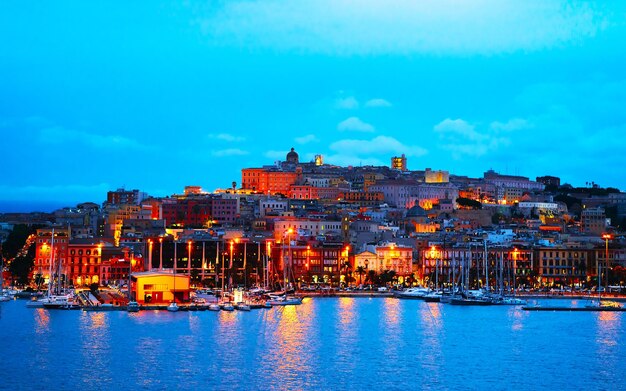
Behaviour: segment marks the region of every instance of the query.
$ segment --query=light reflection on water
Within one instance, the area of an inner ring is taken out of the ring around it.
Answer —
[[[325,298],[304,301],[303,305],[246,312],[169,312],[142,311],[138,313],[112,312],[51,311],[25,308],[24,301],[2,303],[0,326],[0,355],[3,359],[3,371],[15,376],[3,376],[0,389],[95,389],[165,388],[271,390],[314,389],[451,389],[565,389],[570,388],[625,389],[620,375],[626,371],[626,331],[623,326],[625,313],[525,312],[513,307],[459,307],[418,301],[374,298]]]

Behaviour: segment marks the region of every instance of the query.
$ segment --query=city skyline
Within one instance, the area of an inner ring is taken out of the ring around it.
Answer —
[[[577,187],[593,181],[604,187],[624,188],[626,175],[621,168],[625,147],[619,141],[626,128],[624,62],[625,4],[476,2],[470,4],[451,2],[365,2],[358,8],[351,2],[306,2],[296,5],[275,1],[248,1],[206,5],[129,3],[122,8],[70,2],[32,5],[0,4],[0,29],[4,48],[0,70],[7,77],[0,79],[0,130],[3,137],[5,170],[0,187],[0,201],[6,204],[54,202],[67,206],[77,202],[102,200],[107,191],[125,186],[162,197],[181,191],[185,185],[199,185],[210,191],[241,183],[241,168],[273,164],[294,147],[304,162],[321,153],[326,163],[340,165],[388,165],[392,156],[407,154],[409,170],[440,169],[458,175],[478,177],[491,168],[503,174],[530,176],[554,175]]]

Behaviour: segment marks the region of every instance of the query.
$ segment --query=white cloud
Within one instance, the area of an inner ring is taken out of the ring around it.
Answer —
[[[355,109],[359,108],[359,104],[358,100],[354,97],[352,96],[348,96],[350,97],[342,97],[335,99],[335,108],[340,109]]]
[[[246,141],[245,137],[241,136],[237,136],[226,133],[221,133],[217,134],[210,134],[207,136],[211,139],[215,139],[230,142],[237,142]]]
[[[549,2],[506,0],[482,0],[470,1],[448,0],[387,0],[305,0],[294,2],[278,0],[232,0],[216,11],[215,6],[197,7],[197,18],[195,22],[214,45],[234,45],[250,48],[254,47],[347,55],[428,53],[441,54],[489,54],[516,51],[530,51],[561,46],[568,43],[577,44],[582,40],[594,37],[598,32],[612,26],[600,6],[592,3],[557,0]]]
[[[341,122],[337,126],[338,131],[349,131],[370,132],[374,132],[375,128],[370,124],[364,122],[357,117],[350,117],[345,120]]]
[[[464,157],[480,157],[492,152],[496,151],[511,144],[510,133],[531,127],[528,121],[518,118],[512,119],[504,123],[496,121],[492,122],[489,126],[484,126],[469,123],[462,119],[452,119],[448,118],[434,126],[434,131],[439,134],[439,138],[444,149],[450,151],[454,159],[460,159]]]
[[[378,136],[370,140],[365,140],[347,139],[334,142],[328,147],[333,151],[344,154],[348,151],[358,151],[359,154],[367,156],[372,155],[395,154],[400,154],[404,153],[407,156],[419,157],[426,154],[427,150],[421,147],[405,145],[393,137],[385,136]]]
[[[372,99],[367,101],[365,104],[366,107],[391,107],[392,105],[389,101],[379,98],[375,98],[377,99]]]
[[[123,148],[142,150],[149,150],[154,149],[154,147],[146,145],[132,139],[117,135],[103,135],[70,129],[59,126],[54,126],[43,129],[39,131],[39,141],[43,143],[54,144],[64,144],[79,143],[87,145],[91,147],[100,149]]]
[[[527,120],[523,119],[515,118],[508,121],[504,123],[495,121],[490,124],[490,128],[497,131],[507,131],[507,132],[519,130],[526,129],[533,127]]]
[[[250,153],[247,151],[235,148],[230,148],[232,149],[215,150],[211,152],[211,155],[217,157],[238,156],[242,156],[247,155]]]
[[[313,142],[319,142],[319,140],[316,136],[312,134],[309,134],[304,136],[295,138],[294,141],[299,144],[305,144]]]

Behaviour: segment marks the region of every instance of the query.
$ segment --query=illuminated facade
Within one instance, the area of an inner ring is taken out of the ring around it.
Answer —
[[[190,290],[190,279],[188,275],[175,274],[166,272],[140,272],[138,273],[133,273],[131,283],[132,287],[133,297],[139,304],[165,304],[173,301],[180,302],[188,302]]]
[[[52,270],[52,276],[57,275],[67,276],[69,267],[67,257],[67,253],[70,237],[70,233],[68,229],[64,228],[43,228],[37,230],[35,242],[36,246],[34,265],[35,274],[41,274],[47,283],[50,276],[50,270]],[[52,234],[54,231],[54,243],[52,243]]]
[[[247,168],[242,170],[242,188],[252,190],[256,192],[273,195],[278,194],[288,195],[290,191],[290,186],[296,183],[297,176],[296,172],[280,171],[274,168]]]
[[[396,170],[403,171],[407,171],[407,160],[404,153],[399,157],[392,157],[391,160],[391,168]]]

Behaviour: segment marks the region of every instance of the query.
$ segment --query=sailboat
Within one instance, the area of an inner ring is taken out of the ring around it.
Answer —
[[[176,276],[176,268],[177,254],[176,250],[177,244],[175,240],[174,243],[174,254],[173,281],[173,299],[171,303],[167,306],[167,310],[171,312],[176,312],[179,310],[179,306],[177,304],[175,300]]]
[[[0,254],[0,302],[8,301],[12,299],[11,298],[8,294],[4,292],[3,285],[3,260],[1,252]]]
[[[284,262],[283,272],[284,290],[281,294],[268,294],[269,299],[266,303],[275,306],[298,305],[302,304],[302,298],[292,295],[288,295],[288,285],[287,281],[292,270],[291,237],[288,237],[289,242],[288,255],[288,262]],[[283,251],[284,249],[284,243],[283,245]],[[282,260],[285,260],[284,256]]]

